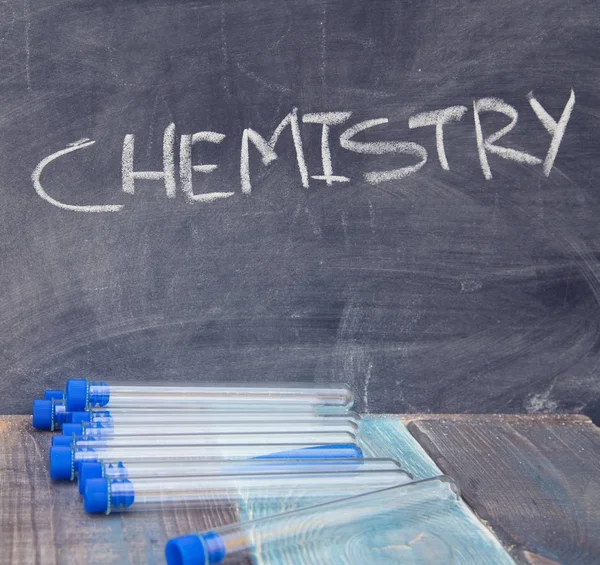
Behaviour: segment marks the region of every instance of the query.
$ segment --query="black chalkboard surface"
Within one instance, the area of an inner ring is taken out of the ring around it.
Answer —
[[[463,0],[280,0],[190,1],[4,0],[0,6],[0,412],[27,412],[32,398],[72,377],[186,381],[346,381],[355,389],[358,409],[373,412],[511,412],[576,411],[600,418],[600,12],[595,2]]]

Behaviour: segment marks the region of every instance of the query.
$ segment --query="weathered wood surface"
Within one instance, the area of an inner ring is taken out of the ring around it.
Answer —
[[[409,417],[408,428],[445,474],[453,476],[461,486],[463,498],[492,529],[519,562],[531,565],[600,565],[600,430],[583,416],[455,415],[419,415],[413,419]]]
[[[412,433],[442,470],[456,479],[461,486],[464,499],[493,530],[520,563],[531,565],[600,565],[600,431],[586,418],[579,416],[457,415],[400,415]],[[163,545],[169,537],[195,530],[202,530],[237,519],[236,513],[222,509],[207,512],[188,510],[108,516],[90,516],[85,514],[74,484],[51,481],[48,476],[47,457],[51,434],[32,430],[29,416],[0,416],[0,564],[70,564],[163,563]]]
[[[207,529],[237,520],[236,515],[232,510],[217,508],[207,511],[182,509],[177,511],[131,513],[125,518],[118,515],[94,516],[85,514],[75,483],[52,481],[48,473],[48,450],[51,434],[32,430],[30,416],[0,416],[0,565],[62,565],[147,564],[164,563],[164,546],[168,538],[194,531]]]

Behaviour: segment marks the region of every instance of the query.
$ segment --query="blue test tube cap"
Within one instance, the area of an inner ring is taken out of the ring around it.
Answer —
[[[59,446],[52,446],[50,449],[50,477],[53,479],[72,479],[74,474],[73,461],[73,453],[71,447]]]
[[[67,410],[71,412],[76,411],[81,411],[86,410],[88,402],[87,396],[88,392],[87,381],[84,379],[69,379],[66,381],[65,394],[65,402]]]
[[[53,410],[53,405],[52,400],[33,400],[32,419],[32,424],[34,428],[39,429],[52,430],[54,425]]]
[[[110,486],[110,482],[103,478],[98,478],[94,479],[90,479],[86,481],[84,492],[84,508],[87,513],[106,513],[109,509],[109,502],[110,498],[109,494]]]
[[[111,485],[114,482],[109,479],[102,478],[100,479],[87,479],[84,492],[84,508],[86,512],[93,513],[103,513],[110,514],[111,508],[117,508],[121,507],[124,509],[129,508],[134,502],[135,498],[133,485],[128,479],[113,481],[118,484],[118,492],[111,492]]]
[[[62,390],[54,389],[46,389],[44,393],[44,400],[58,400],[62,401],[63,399],[64,394]]]
[[[52,437],[51,445],[54,446],[72,447],[73,439],[73,434],[67,435],[56,435]]]
[[[215,532],[208,532],[200,536],[192,534],[171,539],[167,543],[165,549],[165,557],[168,565],[216,565],[222,562],[226,553],[225,545],[220,535]]]
[[[62,427],[62,435],[71,438],[73,434],[78,436],[82,435],[83,428],[81,423],[65,423]]]
[[[90,422],[90,413],[86,411],[74,411],[71,415],[71,422],[73,423]]]
[[[79,467],[78,480],[78,488],[79,492],[82,496],[84,495],[87,481],[91,479],[99,479],[104,477],[103,468],[103,463],[96,461],[83,461]]]

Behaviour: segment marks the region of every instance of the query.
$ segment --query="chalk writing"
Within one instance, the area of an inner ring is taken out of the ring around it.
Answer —
[[[308,190],[311,181],[323,181],[330,187],[337,183],[347,183],[351,180],[348,176],[334,173],[331,148],[333,132],[338,136],[339,146],[346,151],[368,155],[402,154],[410,158],[412,163],[399,168],[363,172],[366,183],[375,184],[401,180],[418,172],[429,161],[426,148],[412,141],[362,141],[355,139],[368,130],[390,124],[386,117],[365,120],[346,127],[353,113],[346,111],[305,113],[300,119],[297,107],[293,108],[279,123],[268,140],[262,134],[251,128],[242,130],[239,163],[239,179],[241,195],[252,195],[251,145],[259,155],[263,165],[267,166],[279,157],[276,147],[282,134],[287,130],[291,133],[301,187]],[[573,89],[557,122],[530,92],[526,97],[535,115],[550,136],[550,145],[543,159],[520,149],[511,148],[498,142],[517,126],[519,115],[515,107],[498,98],[487,97],[474,100],[472,106],[476,148],[483,177],[490,180],[493,176],[489,159],[491,155],[514,162],[541,167],[544,175],[549,176],[553,167],[575,104],[575,94]],[[179,187],[188,203],[207,203],[235,196],[235,191],[194,193],[192,173],[209,174],[218,170],[219,164],[192,164],[192,148],[197,144],[221,144],[226,137],[225,133],[206,131],[180,134],[178,145],[176,127],[173,122],[164,129],[162,149],[162,170],[135,170],[135,134],[129,133],[124,136],[121,156],[123,193],[134,195],[136,180],[153,180],[163,182],[166,198],[175,198]],[[96,141],[83,139],[42,159],[35,168],[31,177],[35,191],[43,200],[61,209],[80,212],[120,212],[125,205],[75,205],[62,202],[51,196],[43,186],[41,180],[42,173],[53,162],[77,151],[91,148]],[[435,144],[440,167],[446,171],[450,170],[444,143],[444,128],[453,123],[463,122],[468,110],[467,106],[458,105],[416,114],[407,119],[409,130],[431,126],[435,126]],[[301,122],[305,128],[315,124],[321,126],[321,174],[310,175],[306,161]],[[508,123],[494,133],[484,132],[481,116],[486,113],[497,113],[509,119]],[[176,169],[175,148],[179,146],[179,175]]]

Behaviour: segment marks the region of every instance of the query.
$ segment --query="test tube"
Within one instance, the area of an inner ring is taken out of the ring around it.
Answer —
[[[174,408],[191,407],[199,409],[241,410],[245,411],[264,410],[306,410],[325,409],[335,411],[345,411],[351,408],[353,401],[353,396],[347,385],[333,384],[290,383],[246,384],[208,383],[203,385],[193,384],[187,386],[171,384],[159,384],[143,385],[138,384],[97,382],[81,379],[71,379],[66,382],[65,401],[68,412],[88,409],[90,406],[113,407],[130,407],[143,406],[149,408],[170,407]]]
[[[216,565],[229,563],[244,556],[255,556],[258,547],[263,551],[268,551],[273,545],[282,546],[302,545],[306,552],[309,545],[317,542],[330,545],[337,539],[345,545],[351,540],[365,540],[365,534],[369,539],[386,527],[392,527],[397,541],[401,530],[411,528],[426,536],[428,531],[426,524],[437,519],[458,501],[460,494],[457,486],[450,477],[440,476],[434,478],[393,486],[261,518],[256,520],[231,525],[206,532],[196,533],[172,539],[166,544],[165,553],[167,565]],[[127,503],[128,499],[122,495],[118,502]],[[402,559],[397,556],[393,563],[403,563]],[[412,547],[405,545],[403,549],[410,552]],[[432,561],[417,560],[424,563]]]
[[[311,424],[322,422],[326,424],[334,421],[349,420],[357,425],[360,421],[360,416],[357,412],[349,411],[339,414],[334,413],[294,412],[269,411],[261,412],[259,417],[255,412],[204,410],[176,410],[133,408],[114,408],[110,410],[100,407],[96,407],[80,414],[89,414],[90,427],[102,427],[107,428],[125,425],[136,425],[150,423],[163,425],[174,424],[197,424],[201,426],[225,422],[232,424],[254,422],[258,419],[262,422],[286,423],[291,421],[296,422],[306,422]]]
[[[112,480],[107,478],[87,480],[84,495],[84,507],[87,512],[109,514],[113,512],[132,511],[142,511],[182,507],[186,508],[235,504],[245,501],[270,501],[287,498],[316,499],[334,499],[384,487],[405,484],[411,481],[411,477],[400,468],[390,470],[354,471],[331,473],[310,472],[306,473],[269,473],[250,475],[236,475],[189,477],[168,477]]]
[[[92,423],[82,422],[78,424],[64,424],[62,428],[62,435],[70,435],[74,434],[83,438],[113,438],[124,436],[155,435],[153,436],[203,434],[231,434],[248,433],[248,429],[255,433],[286,433],[345,432],[355,437],[357,433],[358,425],[352,419],[347,419],[341,416],[301,421],[289,418],[284,421],[263,421],[262,416],[254,415],[248,415],[246,420],[242,420],[235,422],[221,421],[198,423],[165,422],[163,423],[146,420],[137,423],[121,424],[105,426],[101,423]]]
[[[92,448],[88,447],[79,449],[72,446],[57,445],[50,448],[50,478],[55,479],[74,479],[83,461],[96,461],[117,464],[121,462],[126,465],[132,462],[142,461],[151,462],[159,461],[169,462],[184,460],[197,461],[224,459],[244,459],[257,458],[270,459],[274,458],[289,459],[323,458],[328,459],[337,458],[341,459],[362,458],[362,450],[355,443],[337,444],[317,444],[313,441],[309,443],[299,444],[290,443],[289,437],[286,443],[265,445],[253,443],[245,443],[237,445],[184,445],[150,446],[99,446]]]
[[[134,446],[155,447],[159,449],[164,446],[209,446],[224,447],[230,445],[257,444],[262,445],[277,445],[287,443],[301,445],[347,444],[355,443],[355,434],[343,431],[336,431],[326,432],[311,432],[257,433],[253,432],[228,434],[200,433],[184,435],[118,435],[99,438],[90,437],[80,438],[74,435],[70,436],[63,436],[57,435],[52,438],[52,445],[73,446],[75,450],[97,449],[109,447],[127,447]]]
[[[84,494],[86,481],[91,479],[102,478],[113,480],[185,476],[221,475],[304,472],[327,472],[393,470],[401,469],[401,465],[396,460],[379,458],[357,459],[313,459],[266,459],[193,461],[181,460],[159,461],[135,461],[115,464],[95,461],[83,462],[80,466],[78,477],[78,487],[80,494]]]
[[[63,424],[69,422],[71,418],[71,414],[66,411],[64,400],[51,397],[49,399],[37,400],[33,400],[32,421],[33,428],[54,431],[61,428]]]

